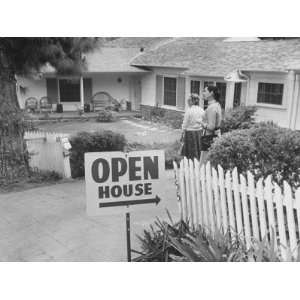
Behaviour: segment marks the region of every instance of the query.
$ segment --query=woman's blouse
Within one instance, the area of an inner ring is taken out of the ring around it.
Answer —
[[[213,134],[215,130],[220,128],[222,117],[222,110],[220,105],[218,102],[214,102],[208,106],[205,112],[205,118],[207,122],[207,130],[206,134]]]
[[[202,128],[201,122],[203,121],[203,118],[205,114],[204,111],[201,107],[196,105],[191,105],[193,106],[189,107],[186,109],[183,121],[182,128],[183,130],[194,131],[201,130]]]

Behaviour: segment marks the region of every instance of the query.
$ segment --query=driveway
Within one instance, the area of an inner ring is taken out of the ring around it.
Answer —
[[[85,188],[84,181],[74,180],[72,182],[37,188],[25,191],[0,195],[0,261],[126,261],[125,215],[110,215],[94,217],[87,217],[85,210]],[[131,213],[132,248],[138,250],[140,246],[135,234],[140,234],[158,217],[168,220],[165,210],[167,208],[175,220],[178,220],[178,210],[173,175],[173,171],[168,171],[166,181],[162,183],[162,187],[160,195],[162,200],[159,205],[148,210]]]

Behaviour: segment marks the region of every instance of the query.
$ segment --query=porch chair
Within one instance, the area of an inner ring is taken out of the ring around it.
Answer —
[[[33,97],[30,97],[25,100],[25,110],[29,112],[36,112],[38,108],[38,102],[37,98]]]
[[[39,103],[39,112],[41,113],[42,110],[46,111],[50,111],[52,114],[53,110],[52,104],[50,98],[46,96],[42,97],[41,96]]]
[[[92,97],[91,100],[93,111],[96,111],[98,107],[101,110],[106,109],[110,109],[118,111],[120,107],[120,104],[118,100],[113,98],[109,93],[103,91],[95,93]]]

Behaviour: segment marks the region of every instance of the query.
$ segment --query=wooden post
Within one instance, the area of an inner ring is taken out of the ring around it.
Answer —
[[[128,211],[126,214],[126,229],[127,245],[127,261],[130,262],[131,262],[131,248],[130,231],[130,214]]]

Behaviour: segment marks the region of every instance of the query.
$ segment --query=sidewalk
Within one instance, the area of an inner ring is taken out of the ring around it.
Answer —
[[[0,261],[126,261],[126,254],[125,215],[112,215],[93,217],[87,217],[85,210],[85,188],[84,181],[66,183],[33,189],[25,191],[0,195]],[[168,171],[167,180],[162,185],[161,197],[162,201],[158,208],[154,206],[152,210],[133,212],[131,216],[131,231],[132,248],[138,250],[139,246],[136,234],[141,234],[144,229],[148,229],[150,224],[155,220],[156,216],[167,220],[166,207],[170,212],[173,218],[178,220],[178,210],[173,175],[173,171]]]

